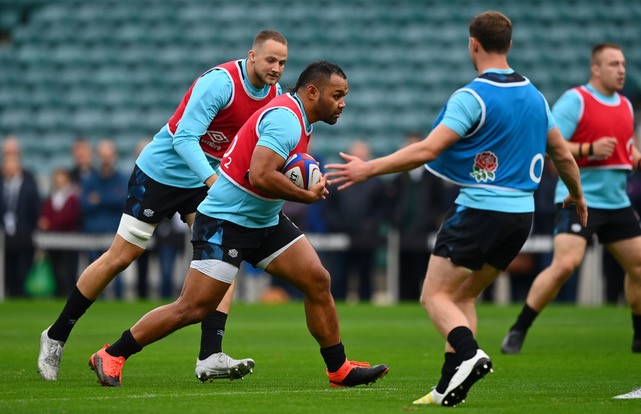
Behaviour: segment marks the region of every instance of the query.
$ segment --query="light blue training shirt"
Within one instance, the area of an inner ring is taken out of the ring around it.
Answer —
[[[166,185],[182,188],[196,188],[204,185],[204,181],[214,173],[219,164],[218,160],[206,156],[200,146],[199,141],[200,137],[206,133],[207,129],[218,112],[228,104],[232,95],[233,86],[231,77],[223,70],[214,69],[207,72],[197,79],[192,90],[191,96],[178,125],[176,132],[172,138],[166,123],[144,149],[136,161],[139,168],[152,179]],[[246,70],[246,63],[244,59],[241,63],[244,84],[251,95],[257,98],[264,98],[269,92],[271,86],[267,85],[261,89],[255,88],[249,80]],[[278,94],[282,93],[281,88],[278,84]]]
[[[209,189],[207,197],[198,207],[198,211],[210,217],[226,220],[245,227],[254,228],[260,228],[272,226],[278,224],[278,215],[284,202],[283,200],[268,200],[257,197],[241,188],[221,174],[213,186]],[[298,145],[301,133],[300,123],[296,115],[290,110],[283,107],[271,109],[262,116],[257,128],[259,137],[257,145],[267,147],[275,152],[285,160],[291,152]],[[311,133],[313,127],[308,121],[299,99],[296,94],[292,94],[302,111],[307,132]]]

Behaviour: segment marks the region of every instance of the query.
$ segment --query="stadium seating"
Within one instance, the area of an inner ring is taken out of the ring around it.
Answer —
[[[515,22],[514,49],[509,57],[513,67],[532,79],[552,103],[566,88],[587,81],[590,47],[597,42],[612,41],[623,45],[628,61],[628,82],[626,90],[633,94],[641,93],[641,50],[636,44],[641,37],[641,1],[611,0],[605,2],[538,0],[534,2],[487,1],[481,6],[470,0],[430,1],[398,0],[331,0],[320,2],[237,0],[233,2],[188,0],[113,0],[94,2],[78,0],[0,0],[0,31],[11,33],[11,43],[0,46],[0,135],[17,134],[25,144],[25,164],[43,174],[58,165],[67,165],[73,138],[80,134],[94,141],[107,136],[118,140],[122,163],[128,171],[137,139],[153,135],[164,123],[195,76],[215,64],[245,55],[257,30],[274,27],[288,37],[290,57],[281,85],[291,87],[304,66],[314,59],[329,59],[343,66],[350,82],[347,111],[335,127],[317,126],[313,147],[327,162],[336,158],[336,151],[348,148],[350,139],[367,138],[378,155],[395,149],[402,143],[404,132],[416,130],[427,133],[444,100],[456,89],[468,82],[476,74],[469,62],[467,48],[467,23],[472,15],[493,7],[506,13]]]

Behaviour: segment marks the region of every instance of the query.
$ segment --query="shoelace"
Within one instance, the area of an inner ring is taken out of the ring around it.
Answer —
[[[48,351],[45,360],[48,364],[55,366],[58,366],[62,353],[62,347],[56,343],[50,343],[48,347]]]
[[[371,365],[369,362],[365,362],[355,361],[349,360],[350,364],[355,367],[366,368],[371,367]]]
[[[125,360],[123,357],[113,357],[105,352],[109,361],[108,365],[104,363],[105,359],[103,356],[103,369],[105,374],[111,377],[120,377]]]

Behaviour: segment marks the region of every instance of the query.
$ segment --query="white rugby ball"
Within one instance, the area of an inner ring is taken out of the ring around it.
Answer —
[[[283,168],[282,169],[282,173],[293,183],[300,188],[309,189],[320,181],[322,174],[319,165],[315,159],[306,153],[298,153],[292,155],[287,159]]]

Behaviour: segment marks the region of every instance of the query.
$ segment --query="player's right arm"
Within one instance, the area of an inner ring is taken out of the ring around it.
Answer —
[[[322,177],[320,182],[308,190],[302,189],[293,184],[281,171],[290,152],[298,145],[301,132],[301,127],[296,115],[286,108],[276,108],[266,113],[258,125],[259,139],[252,155],[249,170],[249,178],[251,185],[277,198],[287,200],[304,203],[311,203],[325,197],[328,191],[325,187],[327,178]]]
[[[199,139],[204,134],[219,110],[225,107],[231,99],[232,91],[232,81],[224,71],[218,70],[212,70],[202,76],[194,83],[189,100],[180,119],[173,137],[173,147],[193,172],[209,187],[215,182],[217,176],[200,146]]]
[[[327,174],[330,185],[341,184],[337,189],[342,190],[376,175],[380,175],[411,170],[436,159],[440,154],[463,137],[481,116],[481,109],[480,102],[468,91],[462,89],[454,93],[448,101],[441,121],[429,134],[424,140],[405,147],[389,155],[367,161],[361,160],[357,157],[340,152],[340,156],[348,163],[344,164],[327,164],[325,168],[335,170]]]
[[[587,225],[588,214],[586,201],[584,197],[580,179],[580,172],[574,157],[569,147],[556,126],[548,130],[547,139],[547,151],[555,165],[560,178],[568,189],[569,194],[564,201],[564,205],[574,203],[583,226]]]

